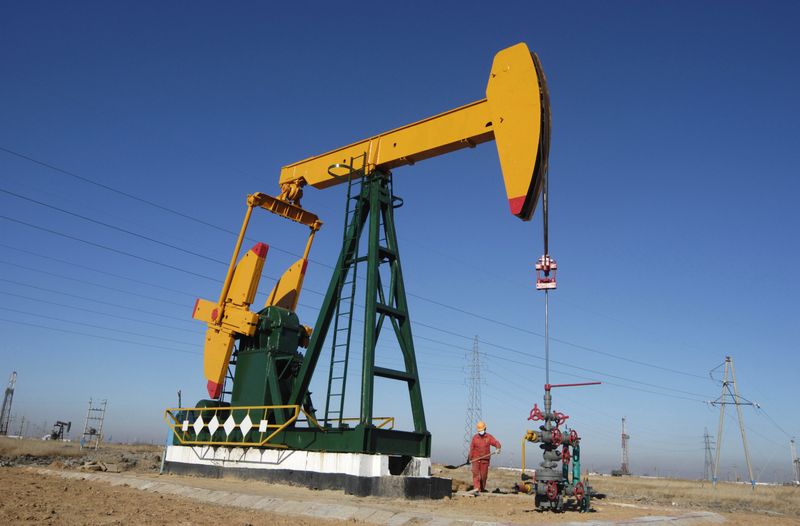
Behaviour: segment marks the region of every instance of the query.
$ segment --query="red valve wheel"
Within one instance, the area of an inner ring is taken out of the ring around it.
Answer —
[[[538,421],[539,420],[544,420],[544,417],[541,411],[538,407],[538,404],[535,404],[529,415],[528,420]]]
[[[574,491],[574,495],[579,504],[583,499],[585,495],[585,491],[584,486],[582,482],[578,482],[575,486]]]
[[[567,464],[570,462],[571,456],[569,451],[568,446],[565,445],[563,448],[561,457],[563,463]]]
[[[559,426],[564,424],[565,422],[569,417],[569,416],[563,413],[556,411],[555,410],[553,414],[555,421],[556,427],[560,427]]]
[[[556,429],[551,430],[551,441],[555,446],[559,446],[562,443],[563,439],[563,435],[560,430]]]
[[[546,487],[546,497],[551,501],[555,501],[558,496],[558,486],[556,481],[548,481]]]
[[[571,444],[575,444],[579,439],[577,432],[573,429],[574,430],[570,430],[569,436],[570,442]]]

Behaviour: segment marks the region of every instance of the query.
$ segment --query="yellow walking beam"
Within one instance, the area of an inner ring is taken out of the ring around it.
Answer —
[[[486,91],[486,98],[437,115],[283,167],[280,176],[280,183],[283,189],[308,185],[321,189],[347,181],[347,174],[336,175],[329,173],[328,168],[337,163],[348,164],[351,158],[367,153],[367,171],[395,168],[492,140],[496,141],[511,213],[527,221],[533,214],[547,167],[550,123],[549,102],[545,79],[537,56],[531,53],[524,42],[498,52],[494,59]]]

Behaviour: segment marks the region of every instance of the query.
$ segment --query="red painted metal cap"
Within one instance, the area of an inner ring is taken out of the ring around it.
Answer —
[[[252,247],[251,251],[255,253],[259,258],[265,258],[267,254],[269,247],[267,244],[260,242],[256,244],[256,245]]]
[[[217,399],[221,396],[222,385],[215,382],[209,380],[207,384],[207,390],[211,399]]]

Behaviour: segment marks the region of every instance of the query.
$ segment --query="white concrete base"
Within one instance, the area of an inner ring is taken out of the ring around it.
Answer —
[[[221,447],[168,445],[166,451],[165,460],[169,462],[230,468],[241,468],[271,470],[286,470],[348,475],[360,477],[379,477],[392,476],[389,467],[389,455],[376,455],[352,453],[319,452],[307,451],[251,448],[235,448]],[[401,474],[406,477],[431,477],[431,458],[413,456]]]

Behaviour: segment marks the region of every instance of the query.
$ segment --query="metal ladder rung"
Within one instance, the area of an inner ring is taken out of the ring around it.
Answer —
[[[368,202],[363,180],[366,169],[366,154],[350,159],[350,171],[347,177],[347,200],[345,208],[345,217],[343,241],[347,241],[352,232],[357,236],[353,241],[352,252],[346,255],[339,269],[341,281],[334,319],[333,340],[331,346],[330,367],[328,381],[328,402],[326,402],[324,417],[326,422],[341,420],[348,374],[349,348],[351,339],[355,296],[358,284],[357,269],[360,262],[366,261],[366,257],[359,257],[359,241],[363,231],[362,225],[358,224],[359,213]],[[357,163],[361,165],[359,170],[354,169]]]

